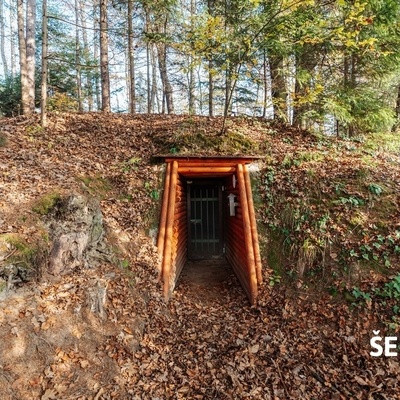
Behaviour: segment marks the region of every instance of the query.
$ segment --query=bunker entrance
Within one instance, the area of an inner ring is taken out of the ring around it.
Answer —
[[[226,260],[237,277],[252,305],[256,302],[258,285],[261,281],[261,263],[249,174],[247,166],[254,159],[250,157],[164,157],[167,164],[157,246],[161,260],[160,274],[162,278],[165,298],[168,300],[186,263],[193,268],[190,262],[204,260]],[[199,263],[197,273],[207,275]]]

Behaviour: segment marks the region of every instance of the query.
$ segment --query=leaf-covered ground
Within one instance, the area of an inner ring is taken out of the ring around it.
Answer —
[[[370,342],[374,330],[379,330],[382,337],[396,334],[397,325],[386,324],[398,299],[388,298],[386,306],[375,300],[373,288],[397,275],[400,267],[395,251],[397,230],[399,226],[399,163],[396,154],[378,146],[366,150],[357,142],[320,138],[284,127],[272,127],[258,120],[232,118],[221,136],[219,118],[104,115],[100,114],[53,114],[48,129],[40,129],[37,118],[0,120],[0,127],[4,145],[0,149],[0,236],[4,260],[22,250],[15,238],[26,247],[46,244],[40,211],[48,196],[82,192],[99,199],[108,233],[109,245],[115,249],[117,262],[94,269],[77,269],[73,275],[27,283],[0,302],[0,393],[4,399],[365,399],[399,399],[399,357],[372,357]],[[162,176],[162,166],[151,161],[151,155],[177,152],[190,154],[257,154],[265,156],[258,182],[258,219],[266,228],[260,233],[264,256],[264,283],[260,290],[258,307],[250,307],[234,275],[214,287],[182,281],[168,305],[163,302],[156,268],[158,260],[151,236],[156,226]],[[92,288],[99,286],[106,289],[105,309],[107,317],[102,319],[91,312],[88,300]],[[306,240],[319,249],[312,253],[300,253]],[[292,277],[298,285],[277,284]],[[276,247],[285,247],[290,242],[289,251],[278,253]],[[354,297],[358,293],[365,301],[361,303]],[[273,274],[267,267],[267,262],[276,270]]]

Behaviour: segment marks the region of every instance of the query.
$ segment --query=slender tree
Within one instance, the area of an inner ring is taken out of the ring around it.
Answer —
[[[35,111],[35,54],[36,48],[35,35],[36,13],[36,0],[27,0],[26,13],[26,65],[27,69],[28,89],[28,106],[31,113]]]
[[[79,31],[79,26],[80,21],[79,14],[79,5],[78,0],[75,0],[75,58],[76,80],[77,92],[77,96],[76,94],[78,105],[78,111],[81,112],[83,111],[82,92],[82,84],[81,61],[81,47]]]
[[[19,54],[20,66],[21,91],[22,113],[25,115],[29,115],[33,111],[30,107],[29,94],[29,90],[28,86],[29,84],[28,75],[27,60],[26,47],[24,13],[24,5],[23,0],[18,0],[17,5],[18,27]]]
[[[7,76],[9,75],[7,59],[6,55],[5,42],[5,29],[4,8],[4,0],[0,0],[0,50],[2,62],[3,63],[4,75]]]
[[[47,95],[48,63],[48,27],[47,4],[47,0],[42,0],[42,47],[41,80],[41,125],[46,128],[47,122]]]
[[[129,71],[128,75],[129,85],[128,84],[129,90],[129,109],[131,114],[135,114],[136,110],[136,106],[135,71],[134,48],[134,39],[133,20],[134,0],[128,0],[128,10],[127,14],[128,24],[128,71]]]
[[[102,111],[107,112],[111,112],[110,87],[109,68],[108,45],[108,9],[107,11],[108,4],[108,0],[100,0],[100,60],[101,82],[101,99],[102,97],[101,107]]]

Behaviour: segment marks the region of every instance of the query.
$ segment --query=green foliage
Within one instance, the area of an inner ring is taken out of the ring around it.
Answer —
[[[155,200],[159,200],[160,195],[159,190],[154,188],[152,184],[149,182],[145,182],[144,187],[148,193],[151,199]]]
[[[355,300],[361,301],[359,300],[367,301],[371,301],[371,297],[370,293],[365,292],[358,288],[358,287],[354,287],[351,293]]]
[[[376,133],[368,135],[362,147],[367,151],[373,154],[377,151],[391,152],[397,154],[400,152],[400,135],[398,134],[387,132],[380,133]]]
[[[21,110],[21,88],[20,79],[19,75],[14,77],[10,76],[5,77],[3,80],[0,80],[0,116],[10,117],[15,116],[20,114]]]
[[[58,92],[52,96],[48,99],[48,107],[49,111],[61,111],[59,112],[77,111],[78,109],[78,104],[76,100],[67,94],[65,93],[60,93]]]
[[[368,185],[368,190],[373,194],[378,196],[382,194],[383,192],[383,188],[379,185],[375,183],[372,183]]]
[[[333,201],[332,203],[337,205],[341,204],[344,205],[348,205],[356,207],[365,205],[365,201],[362,199],[358,197],[354,196],[350,196],[348,197],[341,197],[337,200]]]
[[[330,93],[325,96],[323,108],[325,114],[333,115],[345,129],[344,135],[349,134],[349,127],[352,127],[352,135],[373,132],[389,132],[395,121],[394,112],[392,106],[385,101],[386,99],[381,98],[381,94],[377,88],[360,86],[353,89],[337,87]]]
[[[299,167],[300,166],[304,163],[308,162],[317,161],[321,161],[324,159],[324,155],[320,153],[313,151],[302,151],[304,152],[299,152],[292,155],[290,154],[286,154],[284,159],[282,163],[285,168],[289,168],[293,166]]]
[[[400,273],[393,278],[393,279],[388,282],[384,284],[383,288],[381,290],[380,288],[376,289],[376,293],[377,295],[385,298],[396,299],[396,300],[400,299]]]
[[[281,276],[275,272],[274,274],[269,277],[269,285],[272,287],[280,283],[281,281]]]
[[[139,167],[142,160],[140,157],[133,157],[123,163],[122,170],[124,173],[128,173],[132,170],[136,171]]]

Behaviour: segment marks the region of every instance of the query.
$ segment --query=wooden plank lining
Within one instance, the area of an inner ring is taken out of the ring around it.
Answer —
[[[251,187],[250,177],[247,165],[243,165],[244,172],[244,176],[247,195],[249,215],[252,236],[254,255],[255,263],[257,278],[257,282],[258,284],[262,283],[262,266],[259,245],[255,214],[254,207],[252,192]]]
[[[256,300],[257,296],[257,280],[255,268],[254,252],[253,245],[252,234],[250,226],[249,208],[248,203],[246,188],[244,179],[243,166],[242,164],[238,164],[237,169],[238,182],[241,204],[242,202],[243,222],[243,227],[245,234],[245,241],[247,257],[247,266],[249,275],[250,293],[250,301],[254,304]]]
[[[162,272],[164,283],[164,295],[167,300],[170,295],[170,280],[172,249],[172,238],[174,218],[174,214],[176,195],[176,191],[178,175],[177,171],[178,167],[178,162],[174,161],[172,164],[169,195],[168,201],[168,205],[166,227],[166,234],[164,249],[163,259]]]
[[[164,188],[162,204],[161,213],[160,217],[159,230],[157,244],[158,254],[160,258],[163,256],[165,239],[168,204],[170,186],[171,164],[168,162],[165,175]],[[162,264],[163,260],[162,260],[158,267],[160,272],[162,271]]]

